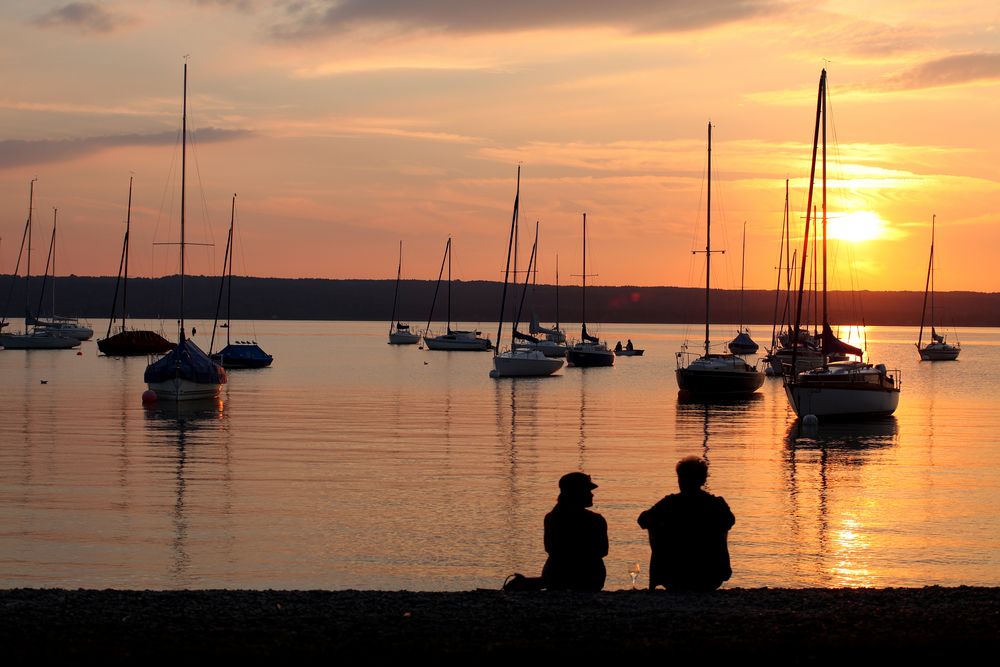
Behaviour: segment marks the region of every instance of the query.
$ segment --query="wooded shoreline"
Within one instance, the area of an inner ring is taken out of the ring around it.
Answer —
[[[392,311],[394,281],[260,278],[233,276],[233,319],[270,320],[360,320],[387,321]],[[704,289],[671,287],[588,286],[588,321],[596,323],[704,323]],[[889,292],[866,291],[857,293],[834,291],[830,292],[830,321],[837,325],[919,325],[924,296],[923,291]],[[111,308],[116,278],[68,276],[55,279],[59,314],[106,320]],[[940,327],[1000,326],[1000,293],[938,292],[935,296],[936,324]],[[180,310],[178,276],[129,279],[129,317],[145,319],[170,319]],[[455,322],[476,323],[496,322],[502,283],[485,281],[455,282],[452,287],[452,315]],[[428,317],[435,287],[434,281],[409,280],[401,282],[398,318],[422,328]],[[219,282],[218,277],[186,276],[185,306],[188,319],[212,319],[218,302]],[[769,329],[775,312],[774,290],[747,290],[744,296],[745,323]],[[739,324],[740,298],[739,290],[712,290],[712,322]],[[547,324],[556,321],[556,288],[552,285],[537,285],[525,305]],[[6,301],[8,321],[22,318],[25,300],[23,278],[12,281],[10,275],[0,276],[0,297]],[[559,322],[580,322],[580,286],[559,287]],[[36,310],[41,288],[40,279],[32,281],[31,309]],[[438,296],[434,320],[443,321],[445,316],[444,294]],[[42,314],[48,314],[49,300],[42,300]],[[784,304],[783,296],[778,302],[779,320]],[[807,297],[803,308],[812,309]]]

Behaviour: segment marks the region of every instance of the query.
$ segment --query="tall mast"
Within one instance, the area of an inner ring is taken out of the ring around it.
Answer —
[[[231,216],[231,221],[227,243],[228,247],[228,274],[227,297],[227,345],[230,345],[231,327],[231,300],[232,278],[233,257],[235,253],[234,227],[235,223],[235,206],[236,194],[235,192],[232,199]]]
[[[932,233],[931,256],[930,261],[931,265],[930,274],[930,292],[931,316],[930,320],[932,327],[932,333],[935,322],[935,310],[934,306],[935,296],[934,273],[934,247],[935,237],[936,213],[932,218]]]
[[[130,176],[126,225],[126,231],[124,245],[124,271],[123,294],[122,325],[123,332],[126,326],[127,310],[127,286],[128,264],[131,207],[133,176]]]
[[[448,243],[448,287],[447,294],[448,298],[447,313],[447,334],[451,333],[450,325],[451,321],[451,293],[452,271],[452,255],[451,248],[452,240],[449,236]]]
[[[53,321],[56,316],[56,293],[56,242],[57,236],[56,232],[57,224],[57,215],[58,209],[54,207],[53,210],[53,230],[51,243],[52,265],[52,293],[51,297],[52,303],[52,313]]]
[[[555,274],[556,278],[555,290],[556,304],[556,316],[555,329],[558,330],[559,328],[559,270],[559,258],[557,253],[556,258],[556,270]]]
[[[706,306],[705,329],[705,356],[709,355],[710,341],[710,271],[711,249],[710,241],[711,235],[711,177],[712,173],[711,154],[712,126],[710,121],[708,127],[708,145],[707,210],[706,258]]]
[[[31,251],[32,229],[33,193],[33,185],[37,178],[30,180],[29,189],[29,205],[27,229],[28,237],[28,246],[26,273],[25,294],[25,310],[26,318],[30,318],[30,269]],[[28,324],[26,319],[25,328],[25,333],[27,333],[27,328]]]
[[[586,316],[585,312],[586,302],[585,296],[586,284],[586,279],[587,275],[586,270],[586,240],[587,236],[586,227],[586,213],[583,213],[583,261],[582,284],[582,307],[581,311],[582,321],[582,332],[585,343],[586,341]]]
[[[502,326],[505,313],[506,297],[511,265],[511,258],[517,227],[517,223],[519,208],[519,188],[520,164],[517,170],[517,180],[516,193],[513,207],[511,229],[509,237],[507,261],[505,269],[505,276],[501,302],[500,314],[498,324],[498,329],[494,351],[494,356],[498,355],[502,333]],[[514,339],[512,334],[511,352],[514,352]]]
[[[772,327],[771,350],[773,351],[776,346],[777,319],[778,305],[780,300],[782,269],[782,262],[791,260],[785,256],[786,234],[788,226],[788,179],[786,179],[786,192],[781,239],[779,243],[779,263],[777,269],[777,276],[774,308],[772,318]]]
[[[740,319],[740,329],[742,332],[744,321],[744,289],[745,267],[745,257],[746,221],[744,221],[743,228],[742,253],[741,260],[741,291],[739,315]]]
[[[179,323],[180,329],[180,337],[184,337],[184,288],[185,266],[185,196],[186,174],[186,110],[187,88],[187,62],[184,65],[183,88],[182,124],[182,161],[181,184],[180,227],[180,315]]]
[[[401,275],[402,239],[399,242],[399,257],[396,282],[395,284],[392,314],[390,321],[390,325],[389,334],[391,335],[395,326],[396,318],[396,313],[398,297],[398,291]]]
[[[824,86],[822,117],[823,121],[822,126],[822,207],[823,211],[822,224],[823,252],[822,269],[823,273],[822,280],[823,286],[822,329],[824,333],[828,325],[827,280],[827,223],[828,219],[827,196],[827,95]],[[822,344],[823,358],[823,369],[827,368],[828,364],[825,336],[824,334]]]
[[[797,361],[799,342],[798,330],[801,322],[802,308],[802,300],[805,284],[810,225],[812,218],[815,175],[819,138],[821,115],[825,108],[825,94],[826,70],[822,69],[818,90],[817,105],[809,186],[807,202],[807,213],[803,239],[803,249],[801,263],[799,289],[796,311],[796,319],[793,331],[793,356],[792,360],[793,380]]]

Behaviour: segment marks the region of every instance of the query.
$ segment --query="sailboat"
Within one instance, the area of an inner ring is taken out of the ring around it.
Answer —
[[[586,313],[586,270],[587,246],[586,213],[583,213],[583,267],[581,296],[582,300],[581,321],[582,319],[581,340],[567,350],[567,360],[570,365],[576,367],[609,367],[614,365],[615,355],[604,342],[600,341],[598,337],[592,336],[587,332]]]
[[[828,322],[826,263],[827,230],[826,163],[826,86],[827,74],[824,68],[819,82],[807,210],[796,314],[795,330],[799,329],[802,313],[802,298],[805,287],[810,225],[816,176],[817,155],[822,127],[823,300],[821,348],[823,359],[822,367],[799,373],[792,373],[784,377],[784,388],[790,404],[800,418],[810,414],[819,417],[874,417],[891,415],[898,406],[901,391],[899,371],[889,371],[884,364],[875,365],[861,361],[844,361],[829,363],[829,356],[835,352],[861,356],[863,351],[836,339]],[[792,368],[794,369],[800,343],[797,336],[794,340]]]
[[[148,365],[144,373],[144,381],[159,400],[186,400],[209,399],[216,397],[227,380],[226,371],[211,359],[191,340],[185,336],[184,315],[185,236],[186,132],[187,84],[187,65],[185,62],[183,92],[180,221],[180,316],[178,322],[178,343],[173,349],[157,360]]]
[[[394,293],[392,314],[390,320],[389,337],[388,344],[397,345],[402,345],[415,344],[419,342],[420,336],[410,330],[410,326],[397,320],[397,310],[399,289],[401,278],[402,240],[399,241],[399,258]]]
[[[759,345],[752,339],[748,328],[744,328],[744,287],[745,269],[746,223],[744,220],[743,232],[741,271],[740,310],[740,323],[737,335],[733,340],[728,343],[728,347],[731,352],[738,355],[749,355],[756,354],[759,349]]]
[[[677,353],[676,379],[680,390],[691,395],[719,395],[736,396],[752,394],[764,383],[764,374],[735,354],[713,354],[710,350],[710,313],[711,237],[711,152],[712,124],[708,123],[708,173],[706,231],[706,250],[705,327],[704,355],[691,361],[686,366],[682,365],[687,353],[683,351]]]
[[[528,288],[529,281],[537,254],[538,234],[538,227],[536,222],[536,234],[525,278],[524,287],[518,309],[512,324],[511,346],[508,350],[501,352],[500,348],[506,304],[507,289],[510,281],[511,255],[516,252],[514,241],[518,223],[520,166],[517,175],[517,188],[514,203],[503,289],[498,320],[497,342],[494,349],[493,368],[490,372],[491,378],[514,377],[541,377],[551,375],[563,367],[563,359],[547,357],[541,350],[518,348],[518,341],[531,344],[540,342],[534,336],[523,334],[518,331],[518,326]]]
[[[34,325],[36,331],[43,331],[83,341],[89,340],[93,335],[93,329],[81,323],[78,318],[56,315],[55,283],[56,265],[55,258],[58,209],[53,209],[53,228],[45,272],[43,276],[42,289],[39,298],[39,304],[36,310],[37,316],[29,319],[30,324]],[[52,267],[51,310],[51,316],[43,319],[41,314],[44,301],[45,289],[49,276],[49,268],[50,262]]]
[[[555,307],[556,321],[552,327],[542,327],[537,314],[533,310],[529,330],[530,336],[534,338],[534,342],[528,341],[523,341],[516,344],[517,348],[541,351],[546,357],[559,358],[565,358],[567,351],[565,332],[560,328],[559,319],[559,267],[557,254],[556,259],[555,286]],[[536,248],[536,266],[538,253]],[[537,236],[537,222],[536,224],[536,238]]]
[[[225,368],[255,369],[270,366],[273,360],[273,356],[263,351],[255,341],[231,341],[231,315],[232,273],[233,257],[235,253],[234,239],[235,207],[236,196],[234,193],[232,201],[231,218],[223,267],[223,279],[220,283],[220,289],[216,312],[216,325],[218,320],[218,314],[221,304],[223,287],[228,285],[227,296],[227,321],[223,326],[226,330],[227,345],[217,353],[213,354],[216,326],[213,324],[213,332],[210,344],[210,358],[215,362]]]
[[[938,334],[934,325],[934,250],[936,214],[932,218],[932,238],[921,320],[920,329],[916,346],[922,361],[945,361],[956,360],[961,351],[960,345],[952,345],[946,342],[945,337]],[[930,303],[931,342],[922,348],[923,335],[927,310],[928,296]]]
[[[28,328],[35,320],[30,313],[30,271],[33,199],[33,185],[36,179],[32,179],[29,188],[29,210],[18,258],[14,273],[15,277],[19,270],[21,258],[25,248],[25,239],[27,243],[27,255],[25,281],[25,328],[23,333],[0,334],[0,346],[8,350],[53,349],[70,349],[80,346],[80,340],[75,338],[58,334],[38,327]],[[0,333],[6,326],[6,306],[3,319],[0,323]],[[13,282],[10,289],[13,290]]]
[[[176,345],[154,331],[127,329],[128,306],[127,295],[127,283],[130,236],[131,205],[133,178],[130,178],[125,236],[124,237],[120,264],[106,336],[96,342],[98,347],[105,356],[132,356],[156,354],[164,354]],[[117,321],[116,310],[119,288],[122,292],[122,310],[121,323],[116,334],[111,333]]]
[[[452,239],[449,237],[446,244],[442,264],[423,336],[424,343],[429,350],[457,351],[487,351],[492,349],[492,342],[487,338],[481,337],[481,332],[477,330],[457,330],[451,328],[451,285],[452,281],[451,258]],[[432,335],[430,331],[430,324],[443,275],[445,263],[447,261],[448,271],[447,310],[447,322],[446,333],[438,335]]]

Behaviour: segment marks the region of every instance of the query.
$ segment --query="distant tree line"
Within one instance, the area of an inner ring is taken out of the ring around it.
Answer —
[[[392,311],[394,280],[348,280],[233,277],[233,319],[350,320],[388,320]],[[705,291],[695,288],[612,286],[592,286],[587,290],[587,317],[589,322],[696,323],[704,321]],[[830,319],[833,324],[919,325],[924,293],[920,292],[837,292],[830,294]],[[57,314],[98,319],[109,316],[115,287],[115,277],[56,277]],[[938,326],[1000,326],[1000,293],[945,292],[936,294],[935,308]],[[179,311],[179,276],[133,279],[128,282],[129,317],[148,319],[174,319]],[[502,284],[488,281],[455,281],[452,286],[452,321],[467,324],[496,322]],[[397,317],[419,327],[427,320],[436,282],[410,280],[401,282]],[[215,315],[219,289],[219,278],[189,275],[185,279],[186,317],[205,320]],[[743,296],[744,323],[770,326],[775,310],[775,291],[747,290]],[[556,322],[556,287],[540,285],[529,290],[522,319],[529,320],[533,310],[544,324]],[[712,322],[717,323],[740,323],[740,292],[735,290],[712,290]],[[24,280],[0,275],[0,294],[8,320],[24,317]],[[579,286],[561,286],[558,290],[560,323],[581,321],[581,295]],[[440,286],[433,321],[443,321],[446,316],[446,285]],[[31,310],[36,310],[42,280],[32,280]],[[48,295],[41,306],[43,316],[52,312]],[[508,309],[508,319],[520,298],[520,288]],[[784,294],[778,300],[779,321],[785,302]],[[813,310],[807,295],[804,307]]]

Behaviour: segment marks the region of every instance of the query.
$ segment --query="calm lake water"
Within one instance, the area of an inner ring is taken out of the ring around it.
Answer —
[[[142,407],[144,358],[101,358],[92,340],[76,351],[0,351],[0,587],[281,588],[455,590],[498,587],[509,572],[537,573],[544,561],[542,518],[555,501],[557,480],[565,471],[584,470],[599,484],[594,508],[609,520],[608,589],[630,587],[629,566],[641,562],[643,586],[649,555],[646,534],[634,523],[638,514],[676,487],[673,465],[682,456],[699,453],[710,461],[710,490],[725,497],[738,518],[729,540],[735,574],[727,586],[833,586],[1000,585],[1000,398],[1000,329],[962,330],[963,356],[955,363],[919,363],[914,346],[915,328],[869,327],[870,358],[902,371],[903,395],[895,418],[868,423],[822,424],[813,434],[800,433],[778,379],[770,379],[752,400],[720,405],[678,402],[673,358],[687,332],[697,346],[699,327],[605,324],[601,334],[612,342],[630,337],[647,355],[620,359],[614,369],[564,369],[549,379],[491,380],[489,353],[449,353],[386,345],[386,324],[362,322],[257,322],[254,337],[276,358],[272,369],[232,372],[220,402],[182,407]],[[235,338],[251,338],[246,324],[234,323]],[[770,333],[759,326],[753,336],[761,343]]]

